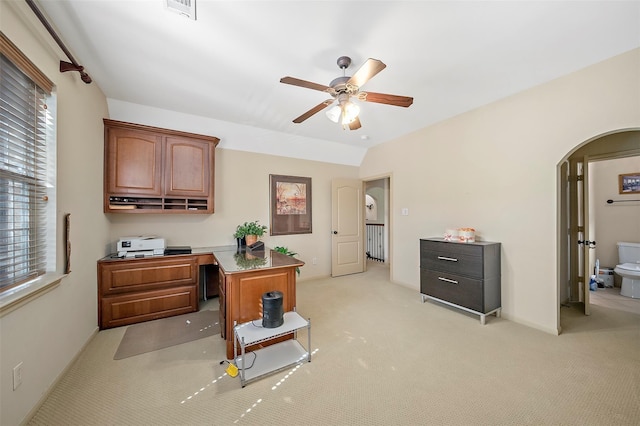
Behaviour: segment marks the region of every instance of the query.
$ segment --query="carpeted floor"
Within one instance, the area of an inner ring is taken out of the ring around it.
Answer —
[[[230,378],[224,371],[225,343],[218,335],[116,361],[112,358],[124,332],[124,328],[100,331],[28,424],[37,425],[277,425],[285,424],[344,425],[639,425],[640,417],[640,315],[595,305],[587,318],[575,307],[562,308],[563,335],[555,336],[491,316],[483,327],[476,316],[432,302],[422,303],[417,291],[390,283],[386,266],[373,263],[366,274],[299,282],[297,290],[298,313],[311,319],[312,362],[264,378],[241,388],[238,378]],[[300,341],[306,343],[306,335],[300,334]]]

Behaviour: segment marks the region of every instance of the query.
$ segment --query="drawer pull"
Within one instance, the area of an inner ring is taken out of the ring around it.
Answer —
[[[450,279],[442,277],[438,277],[439,280],[454,284],[458,284],[458,281],[457,281]]]
[[[457,262],[458,260],[459,259],[447,257],[441,256],[436,257],[440,260],[443,260]]]

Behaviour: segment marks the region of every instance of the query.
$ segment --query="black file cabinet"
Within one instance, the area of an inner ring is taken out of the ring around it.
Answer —
[[[485,324],[486,315],[495,314],[498,318],[501,313],[501,268],[500,264],[501,244],[496,242],[459,243],[436,238],[420,239],[420,291],[423,303],[429,298],[481,316],[481,324]]]

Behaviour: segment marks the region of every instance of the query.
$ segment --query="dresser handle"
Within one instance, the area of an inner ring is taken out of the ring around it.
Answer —
[[[457,262],[458,260],[459,259],[447,257],[441,256],[436,257],[440,260],[443,260]]]
[[[438,277],[439,280],[454,284],[458,284],[458,281],[457,281],[442,277]]]

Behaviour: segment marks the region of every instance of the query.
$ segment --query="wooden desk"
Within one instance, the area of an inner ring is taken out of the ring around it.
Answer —
[[[238,324],[254,320],[260,320],[262,316],[262,296],[265,292],[274,291],[279,291],[283,293],[283,308],[285,312],[293,311],[296,306],[296,268],[304,265],[304,262],[265,247],[264,251],[249,252],[245,251],[214,249],[213,256],[219,268],[219,275],[220,321],[222,337],[226,339],[228,359],[234,359],[233,336],[234,323]],[[291,338],[290,334],[280,339],[260,344],[260,346],[246,348],[251,350]]]
[[[296,309],[296,268],[305,265],[302,261],[267,248],[255,252],[239,251],[235,245],[193,249],[191,254],[147,257],[143,258],[119,258],[115,255],[108,256],[98,261],[98,322],[100,330],[197,311],[199,298],[206,297],[199,285],[199,274],[200,266],[214,265],[218,267],[218,283],[221,335],[227,341],[227,358],[233,360],[233,324],[262,319],[262,296],[265,292],[278,291],[283,292],[283,311],[288,312]],[[275,343],[290,337],[270,342]],[[256,349],[250,346],[248,350]]]

